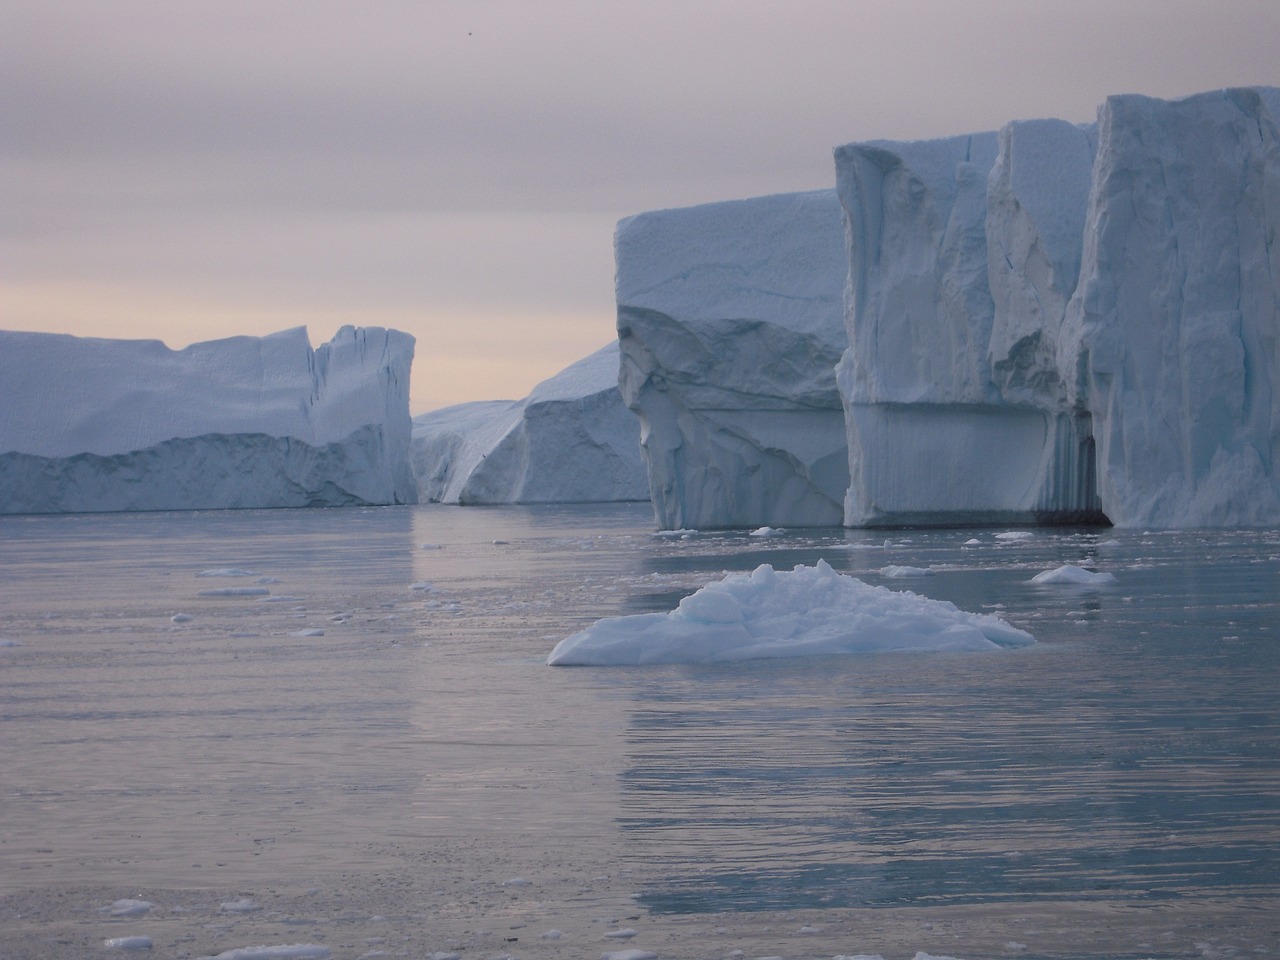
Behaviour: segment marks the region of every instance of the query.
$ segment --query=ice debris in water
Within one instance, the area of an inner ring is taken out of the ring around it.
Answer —
[[[115,917],[138,917],[148,912],[155,906],[151,902],[139,899],[120,899],[108,906],[101,908],[100,912]]]
[[[150,950],[154,946],[150,937],[138,935],[115,938],[111,938],[104,941],[104,948],[108,950]]]
[[[1030,582],[1038,584],[1062,584],[1094,586],[1112,583],[1116,580],[1113,574],[1091,571],[1075,565],[1067,564],[1051,570],[1044,571],[1031,578]]]
[[[261,946],[243,947],[225,951],[206,960],[327,960],[331,955],[329,948],[321,945],[309,944],[295,944],[291,945]]]
[[[800,566],[786,573],[764,563],[749,574],[731,574],[681,600],[676,611],[606,618],[559,642],[548,658],[549,665],[609,665],[718,662],[768,658],[901,651],[952,650],[991,650],[1034,643],[1034,637],[994,616],[964,612],[949,602],[933,600],[908,591],[894,591],[837,573],[821,559],[814,567]]]

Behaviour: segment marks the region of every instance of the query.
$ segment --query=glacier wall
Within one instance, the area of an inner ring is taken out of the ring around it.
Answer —
[[[851,482],[844,506],[847,525],[1110,521],[1120,525],[1168,527],[1273,525],[1280,522],[1280,488],[1275,467],[1280,451],[1280,180],[1280,89],[1241,88],[1170,101],[1130,95],[1108,98],[1095,125],[1079,126],[1052,120],[1012,122],[999,132],[925,142],[852,144],[836,150],[837,189],[845,215],[849,277],[846,317],[848,347],[838,372],[847,425]]]
[[[387,329],[344,327],[327,343],[313,350],[303,327],[263,337],[237,337],[171,350],[159,341],[109,340],[0,330],[0,390],[6,415],[0,419],[0,513],[72,512],[405,503],[416,499],[409,461],[408,385],[415,340],[409,335]]]
[[[843,410],[833,368],[845,346],[842,302],[846,269],[840,206],[833,191],[814,191],[645,213],[620,221],[615,234],[617,321],[621,358],[619,385],[624,401],[637,415],[656,522],[664,529],[839,525],[849,478]]]
[[[1280,312],[1280,89],[1231,89],[1170,102],[1137,96],[1110,97],[1100,110],[1098,155],[1089,199],[1079,286],[1070,304],[1063,339],[1070,347],[1066,369],[1076,402],[1091,412],[1097,447],[1099,492],[1108,516],[1119,525],[1172,527],[1280,525]]]
[[[536,386],[524,401],[486,401],[463,404],[424,414],[413,420],[412,461],[420,501],[466,504],[634,501],[648,499],[648,484],[640,452],[639,423],[622,401],[618,387],[619,347],[615,341]]]
[[[1041,522],[1075,522],[1099,515],[1089,459],[1089,418],[1070,409],[1061,387],[1055,346],[1080,259],[1080,231],[1092,169],[1091,131],[1054,121],[1011,124],[1005,130],[929,141],[855,143],[836,149],[837,190],[844,210],[849,278],[845,317],[849,345],[839,364],[838,379],[845,411],[851,480],[844,506],[844,522],[851,526]]]

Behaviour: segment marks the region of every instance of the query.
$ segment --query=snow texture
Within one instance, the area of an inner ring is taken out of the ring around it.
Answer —
[[[313,350],[303,327],[259,338],[241,337],[195,344],[175,352],[160,342],[95,339],[52,334],[0,331],[0,393],[6,414],[0,420],[0,513],[42,513],[406,503],[416,498],[408,457],[411,425],[408,409],[409,372],[415,343],[409,335],[386,329],[344,327],[327,343]]]
[[[789,572],[779,572],[766,563],[749,574],[731,574],[681,600],[676,611],[606,618],[561,641],[548,657],[548,665],[617,665],[718,662],[770,658],[902,651],[989,650],[1034,643],[1032,636],[993,616],[965,613],[951,603],[871,585],[836,572],[821,560],[813,567],[799,566]]]
[[[833,368],[845,346],[842,301],[846,270],[839,205],[833,191],[816,191],[645,213],[620,221],[615,234],[617,322],[621,353],[619,384],[624,401],[638,416],[656,521],[662,529],[839,525],[848,477],[843,414]]]
[[[463,404],[424,414],[414,419],[412,458],[419,500],[466,504],[635,501],[648,499],[646,475],[640,452],[639,424],[623,403],[618,388],[619,349],[615,341],[538,385],[524,401],[486,401]]]

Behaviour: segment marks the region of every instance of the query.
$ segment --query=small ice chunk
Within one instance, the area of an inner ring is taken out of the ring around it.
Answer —
[[[325,636],[325,630],[318,628],[308,628],[291,633],[290,635],[294,637],[304,638],[321,637]]]
[[[138,935],[106,939],[103,946],[108,950],[147,950],[152,949],[153,943],[150,937]]]
[[[1030,582],[1040,584],[1062,584],[1096,586],[1115,582],[1114,574],[1091,571],[1075,565],[1067,564],[1051,570],[1044,571],[1031,578]]]
[[[432,543],[424,543],[420,545],[420,549],[425,550],[439,550],[443,548],[440,544]]]
[[[931,576],[933,572],[928,569],[913,566],[901,565],[888,565],[879,569],[880,574],[887,578],[897,578]]]
[[[968,546],[972,546],[981,545],[982,541],[977,538],[971,538],[966,540],[963,545]]]
[[[202,571],[196,574],[197,577],[247,577],[257,575],[252,571],[236,568],[216,568]]]
[[[1008,531],[995,534],[995,539],[1004,542],[1017,542],[1031,539],[1036,535],[1029,531]]]
[[[258,602],[265,603],[281,603],[290,602],[295,603],[302,602],[302,598],[288,595],[263,596]]]
[[[433,591],[434,587],[432,583],[428,581],[418,581],[413,583],[409,586],[409,590],[414,591]]]
[[[657,960],[657,954],[653,952],[640,949],[630,949],[626,950],[607,952],[601,955],[601,960]]]
[[[620,928],[622,929],[611,930],[604,933],[604,938],[609,939],[629,939],[637,936],[637,930],[630,928]]]
[[[245,914],[258,911],[262,909],[256,900],[249,898],[242,898],[235,901],[224,902],[219,905],[219,912],[224,913]]]
[[[210,958],[207,960],[327,960],[331,955],[330,949],[325,946],[313,944],[292,944],[294,945],[258,946],[242,947],[226,951]]]
[[[189,622],[193,619],[190,615],[181,612],[174,615],[170,618],[173,623],[177,624]]]
[[[101,908],[100,912],[115,917],[135,917],[143,915],[150,911],[155,906],[151,902],[139,899],[120,899],[108,906]]]
[[[781,531],[769,526],[762,526],[751,531],[749,535],[755,537],[767,537],[775,535]]]
[[[519,877],[505,880],[503,886],[512,886],[519,887],[531,885],[532,882],[526,879]]]
[[[230,587],[200,591],[198,595],[204,597],[239,597],[266,596],[270,594],[270,590],[265,587]]]
[[[540,936],[541,939],[554,940],[562,939],[564,935],[562,931],[553,928],[543,932]]]

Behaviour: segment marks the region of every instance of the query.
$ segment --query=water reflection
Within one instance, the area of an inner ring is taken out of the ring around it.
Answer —
[[[1275,695],[1278,611],[1271,537],[1228,533],[1192,541],[1164,537],[1099,548],[1073,532],[986,557],[984,569],[954,547],[962,538],[915,533],[912,554],[933,563],[936,575],[910,586],[974,610],[1000,601],[1004,615],[1037,633],[1039,646],[989,655],[910,655],[636,671],[622,680],[633,695],[619,822],[634,858],[664,879],[643,892],[642,902],[657,912],[963,904],[1061,899],[1110,902],[1272,894],[1280,880],[1280,712]],[[1116,590],[1046,590],[1027,583],[1031,572],[1098,552],[1120,579]],[[775,555],[808,563],[826,544],[792,544]],[[845,561],[871,580],[878,562],[857,554]]]

